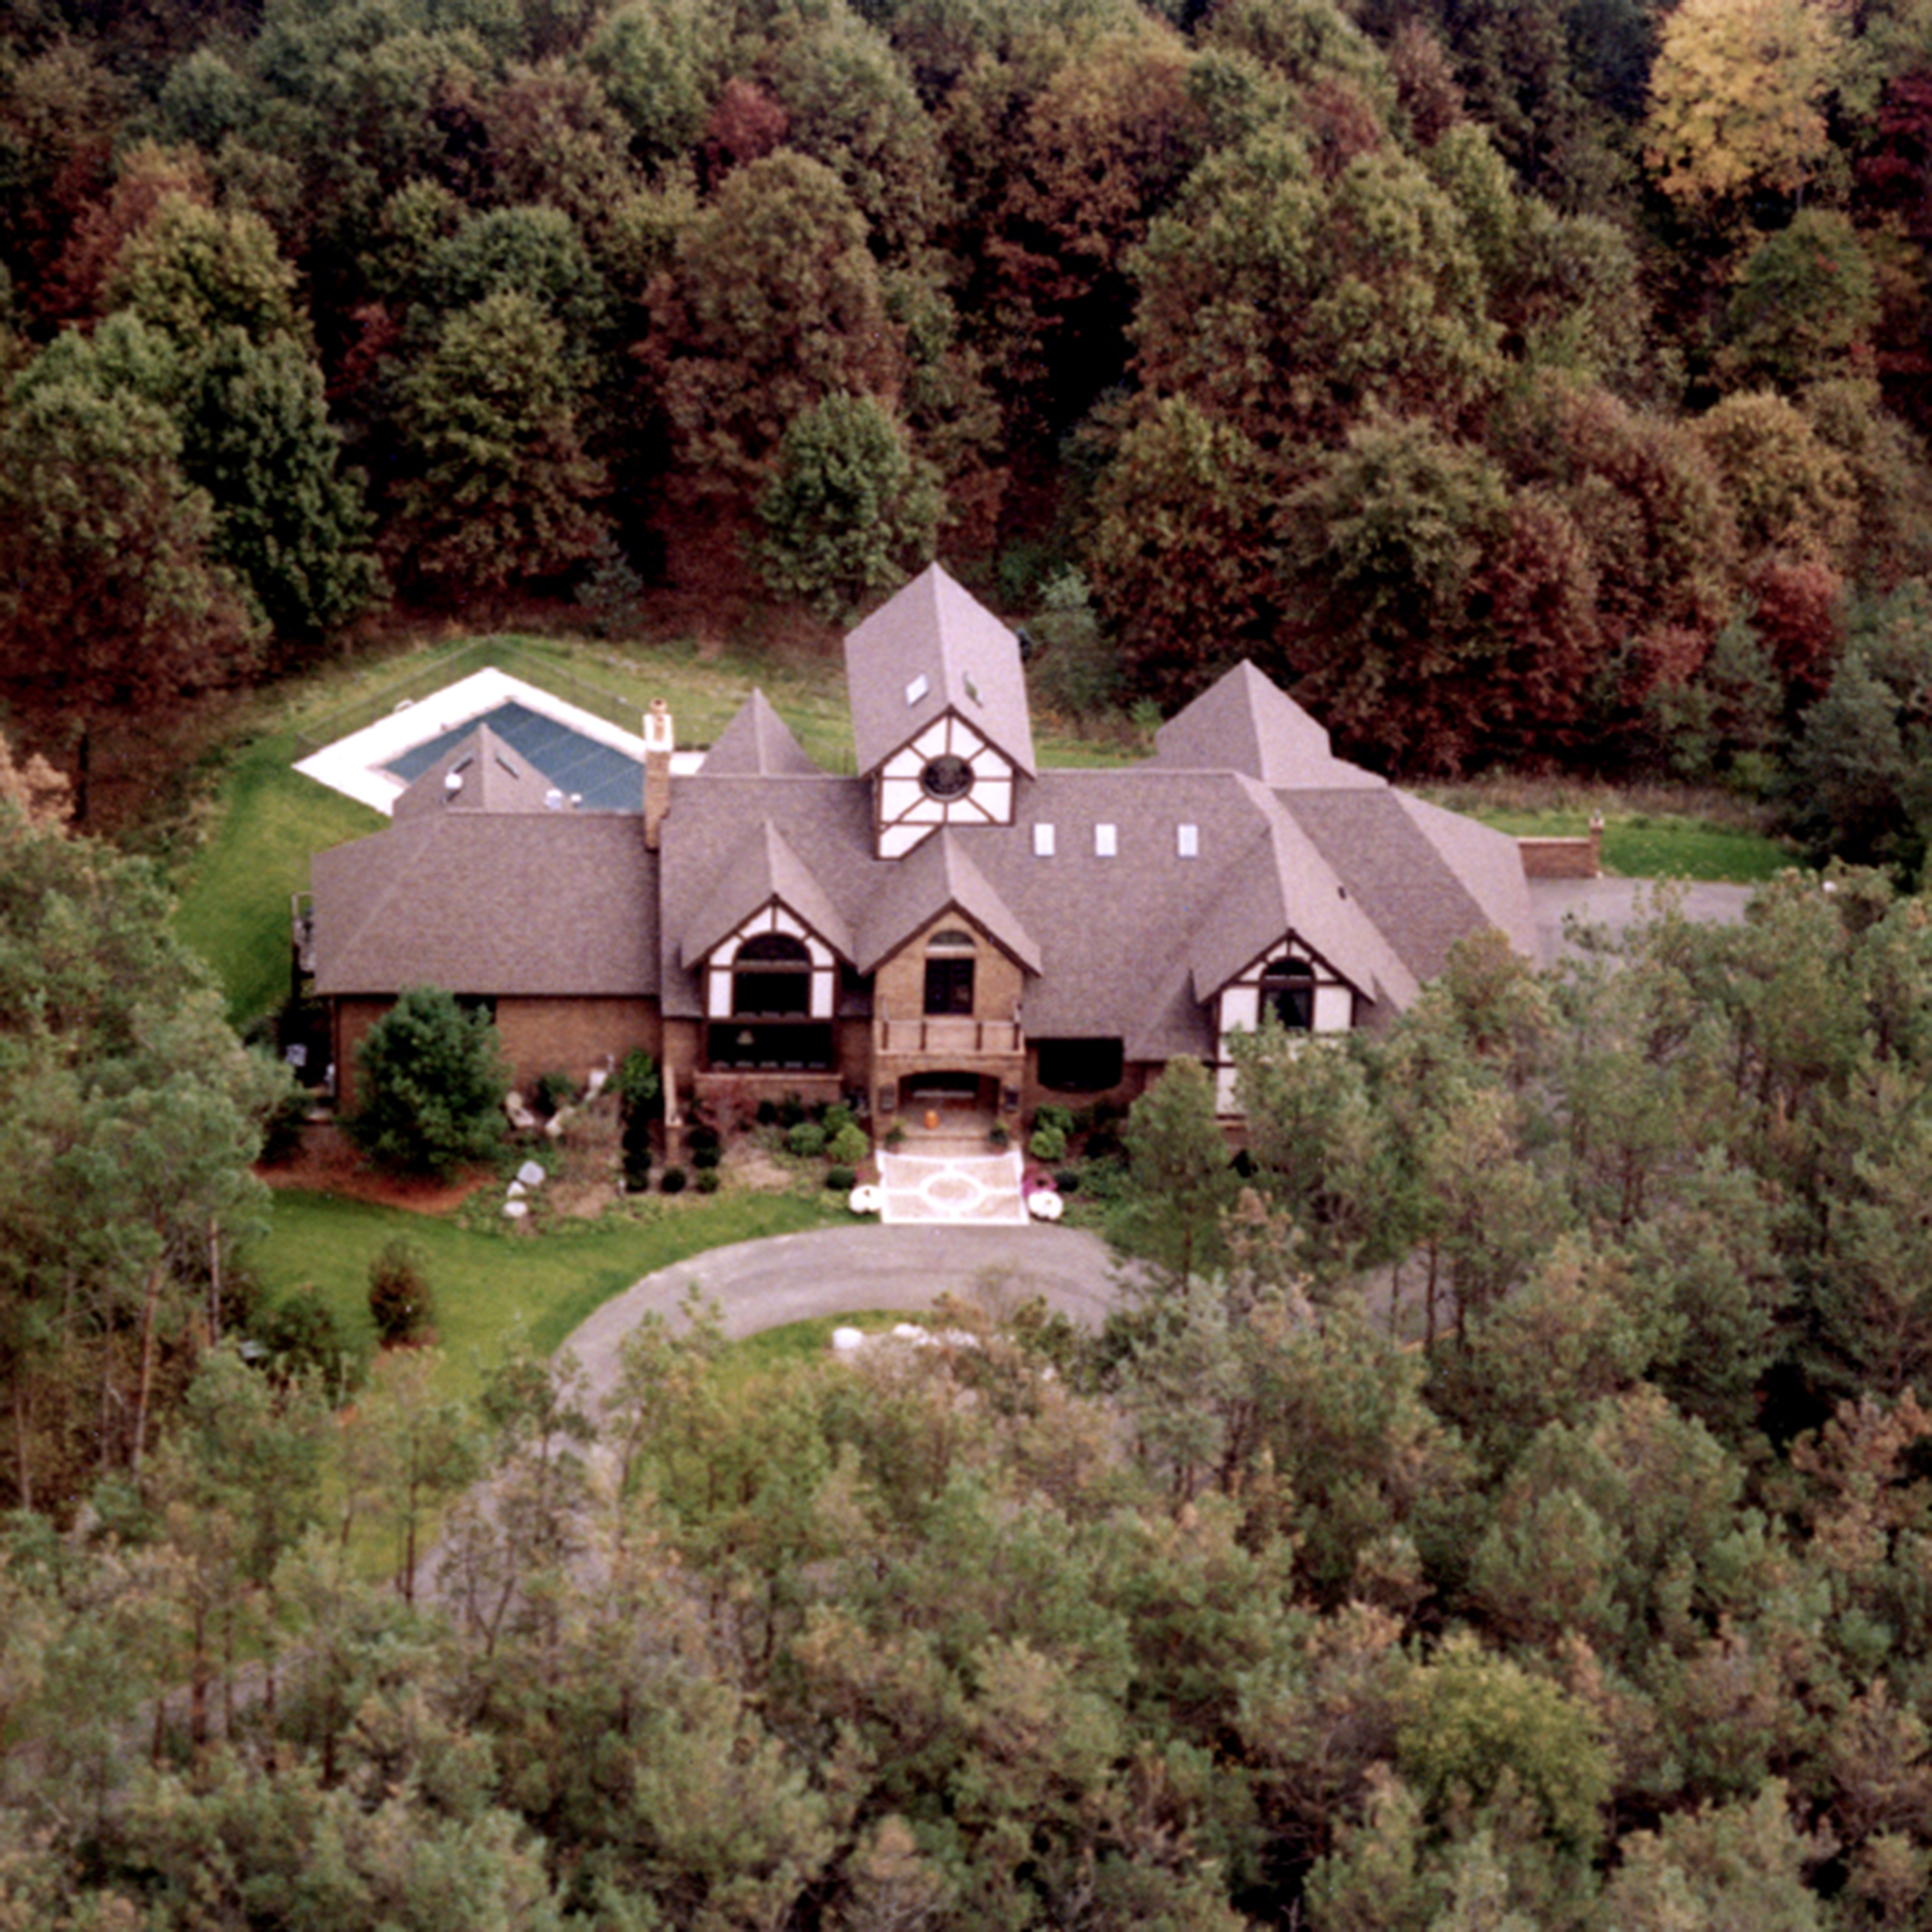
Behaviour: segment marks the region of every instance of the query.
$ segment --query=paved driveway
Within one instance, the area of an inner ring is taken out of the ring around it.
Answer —
[[[734,1338],[803,1319],[880,1309],[912,1312],[927,1308],[944,1292],[970,1293],[997,1281],[1018,1301],[1039,1294],[1052,1308],[1088,1326],[1097,1326],[1114,1304],[1116,1266],[1105,1242],[1089,1232],[1051,1226],[886,1226],[868,1221],[715,1249],[649,1276],[596,1312],[563,1345],[579,1359],[595,1392],[603,1394],[616,1382],[618,1345],[648,1311],[670,1314],[693,1284],[722,1309],[725,1333]]]
[[[1660,887],[1658,881],[1603,877],[1585,880],[1530,880],[1530,892],[1544,966],[1555,965],[1569,950],[1563,928],[1572,916],[1585,925],[1601,925],[1617,934],[1649,917],[1651,900]],[[1667,888],[1682,895],[1683,915],[1693,921],[1726,924],[1741,922],[1755,886],[1693,882]]]

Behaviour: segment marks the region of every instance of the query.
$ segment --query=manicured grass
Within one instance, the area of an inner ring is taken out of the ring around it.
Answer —
[[[1800,861],[1781,842],[1754,831],[1688,815],[1606,811],[1603,858],[1606,873],[1634,878],[1751,883],[1765,881]],[[1488,825],[1515,836],[1582,836],[1588,832],[1591,814],[1586,809],[1536,809],[1491,806],[1464,798],[1456,804]]]
[[[1604,849],[1606,869],[1623,876],[1731,882],[1743,884],[1761,882],[1802,862],[1782,843],[1751,832],[1686,820],[1660,819],[1640,815],[1627,821],[1607,822]]]
[[[833,1330],[844,1327],[876,1333],[918,1318],[914,1313],[877,1310],[812,1318],[766,1330],[731,1344],[726,1359],[726,1375],[732,1381],[749,1380],[781,1369],[830,1359]]]
[[[642,1223],[619,1216],[529,1234],[481,1230],[453,1221],[314,1193],[283,1189],[275,1195],[268,1232],[243,1258],[271,1300],[312,1286],[350,1333],[372,1335],[367,1305],[369,1261],[388,1242],[401,1236],[420,1252],[433,1296],[442,1391],[449,1396],[473,1395],[508,1342],[520,1342],[548,1356],[596,1309],[645,1275],[710,1249],[826,1224],[846,1217],[839,1205],[800,1196],[750,1194],[679,1201]]]
[[[228,1000],[229,1018],[239,1026],[277,1008],[290,995],[290,895],[310,887],[310,860],[317,851],[366,834],[385,822],[381,816],[293,770],[294,733],[280,732],[252,741],[236,757],[223,783],[222,807],[180,891],[175,926],[180,939],[213,966]]]

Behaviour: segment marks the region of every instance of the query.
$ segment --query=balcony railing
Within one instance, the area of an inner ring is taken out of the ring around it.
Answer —
[[[1017,1020],[986,1019],[957,1016],[923,1016],[905,1018],[882,1018],[874,1020],[874,1050],[877,1056],[942,1058],[966,1065],[977,1060],[1011,1059],[1024,1052],[1024,1029]]]

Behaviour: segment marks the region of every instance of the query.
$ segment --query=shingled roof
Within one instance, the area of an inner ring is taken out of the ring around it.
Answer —
[[[1167,767],[1242,772],[1274,789],[1313,787],[1384,788],[1384,779],[1333,756],[1328,732],[1309,714],[1244,660],[1156,731],[1156,763]]]
[[[680,963],[694,966],[758,912],[776,902],[805,922],[843,959],[851,963],[857,956],[847,919],[771,820],[766,817],[752,825],[705,897],[692,923],[679,936]]]
[[[884,867],[890,874],[867,908],[857,964],[867,973],[935,918],[957,910],[1026,969],[1037,974],[1042,968],[1042,957],[1033,937],[968,855],[964,841],[952,831],[944,831],[909,856]]]
[[[864,975],[951,911],[977,927],[1024,968],[1023,1020],[1032,1039],[1118,1037],[1133,1062],[1214,1052],[1214,994],[1293,937],[1357,989],[1372,1020],[1407,1005],[1461,938],[1493,926],[1533,956],[1534,927],[1514,841],[1409,796],[1332,754],[1326,731],[1260,673],[1240,666],[1160,729],[1153,761],[1124,769],[1035,769],[1016,639],[935,566],[852,633],[846,648],[860,777],[817,768],[759,692],[753,694],[695,772],[675,777],[658,852],[645,850],[640,816],[549,810],[545,784],[480,728],[406,794],[388,830],[316,860],[317,991],[380,994],[425,980],[475,993],[659,995],[667,1018],[702,1017],[701,962],[768,904],[783,904]],[[876,856],[872,770],[947,709],[966,717],[1019,767],[1012,824],[949,826],[902,858]],[[870,988],[851,974],[841,983],[841,1012],[867,1013]],[[444,779],[467,753],[464,787],[451,793]]]
[[[570,802],[553,781],[486,724],[479,724],[415,779],[397,799],[391,816],[397,818],[449,811],[471,813],[506,813],[570,810]]]
[[[760,690],[756,688],[706,755],[701,768],[708,775],[817,775],[820,770]]]
[[[318,995],[393,994],[405,986],[425,983],[479,996],[650,995],[658,991],[658,856],[645,849],[641,815],[537,811],[427,813],[405,817],[370,837],[319,854],[313,863]]]
[[[935,563],[852,631],[846,639],[845,657],[858,769],[867,775],[931,722],[949,711],[961,716],[1028,776],[1037,768],[1017,637]]]

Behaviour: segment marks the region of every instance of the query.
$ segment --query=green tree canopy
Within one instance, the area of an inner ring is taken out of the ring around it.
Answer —
[[[848,610],[870,593],[889,588],[930,559],[943,502],[931,470],[914,454],[903,426],[873,397],[834,394],[810,409],[786,429],[771,479],[757,507],[765,532],[756,549],[760,572],[773,592],[810,601],[829,616]]]
[[[358,1145],[378,1164],[401,1171],[442,1174],[467,1162],[486,1159],[501,1143],[505,1129],[504,1102],[509,1083],[493,1026],[486,1013],[462,1007],[453,995],[436,987],[408,988],[361,1041],[357,1058],[355,1111],[347,1124]]]

